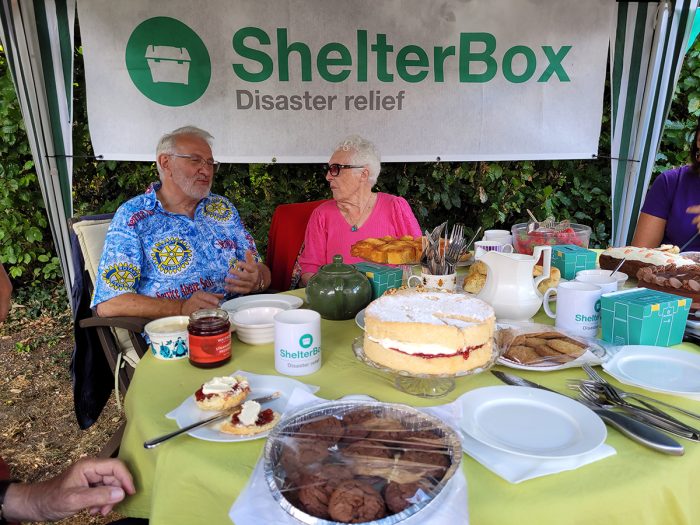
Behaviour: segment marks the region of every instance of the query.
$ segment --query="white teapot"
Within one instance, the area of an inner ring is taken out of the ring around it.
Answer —
[[[504,253],[493,251],[485,252],[480,258],[487,267],[487,273],[486,282],[478,297],[488,303],[494,308],[497,319],[521,320],[528,320],[537,313],[543,302],[543,297],[537,289],[539,283],[550,277],[551,259],[551,246],[536,246],[532,255],[512,253]],[[533,268],[543,255],[543,272],[538,278],[533,278]]]

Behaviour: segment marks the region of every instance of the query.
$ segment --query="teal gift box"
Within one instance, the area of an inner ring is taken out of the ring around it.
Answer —
[[[559,269],[563,278],[569,280],[574,279],[578,271],[592,269],[596,268],[596,252],[586,249],[576,245],[565,244],[561,245],[552,246],[551,264]]]
[[[371,263],[357,263],[353,266],[368,278],[372,287],[372,298],[373,300],[381,296],[387,290],[393,288],[398,288],[402,285],[403,273],[402,269]]]
[[[672,346],[682,342],[691,302],[689,298],[644,288],[627,290],[603,294],[601,298],[602,339],[617,345],[639,345]]]

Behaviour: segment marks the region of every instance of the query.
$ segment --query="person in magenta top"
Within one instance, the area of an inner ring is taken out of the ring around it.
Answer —
[[[362,259],[350,255],[351,246],[361,240],[386,236],[399,237],[409,235],[416,237],[421,235],[420,227],[408,203],[404,198],[372,191],[381,169],[379,153],[373,144],[357,135],[351,135],[337,146],[326,167],[326,177],[333,195],[333,200],[320,205],[312,214],[307,225],[303,247],[299,259],[301,270],[301,284],[305,285],[321,266],[331,262],[334,255],[341,254],[345,263],[361,262]]]
[[[632,246],[655,248],[662,244],[670,244],[682,247],[692,239],[694,240],[683,251],[700,251],[700,236],[693,238],[700,229],[700,119],[691,148],[691,164],[667,171],[657,177],[647,193],[639,218],[632,242]]]

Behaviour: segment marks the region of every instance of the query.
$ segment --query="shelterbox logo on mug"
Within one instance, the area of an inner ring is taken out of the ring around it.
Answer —
[[[311,310],[289,310],[278,313],[274,319],[274,327],[275,367],[277,371],[283,374],[297,376],[313,373],[321,368],[321,353],[320,314]]]

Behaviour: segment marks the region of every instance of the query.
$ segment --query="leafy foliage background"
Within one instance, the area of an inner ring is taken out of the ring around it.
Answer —
[[[510,229],[512,224],[526,220],[526,208],[543,218],[548,215],[590,225],[593,229],[591,246],[606,246],[610,235],[611,223],[608,100],[606,100],[601,129],[599,158],[590,160],[450,163],[396,163],[384,165],[377,186],[379,190],[403,196],[409,201],[422,227],[432,227],[446,220],[464,222],[473,232],[477,227]],[[60,279],[60,273],[19,107],[3,53],[0,47],[0,209],[0,258],[18,286]],[[271,215],[278,204],[330,198],[324,175],[316,165],[249,164],[223,166],[217,175],[213,191],[224,195],[233,201],[257,242],[261,253],[265,253]],[[101,161],[94,159],[89,137],[81,50],[77,47],[74,104],[74,203],[76,216],[112,212],[127,199],[143,191],[158,175],[152,163]],[[656,173],[688,162],[689,146],[700,111],[700,43],[696,42],[687,55],[667,123],[655,169]]]

